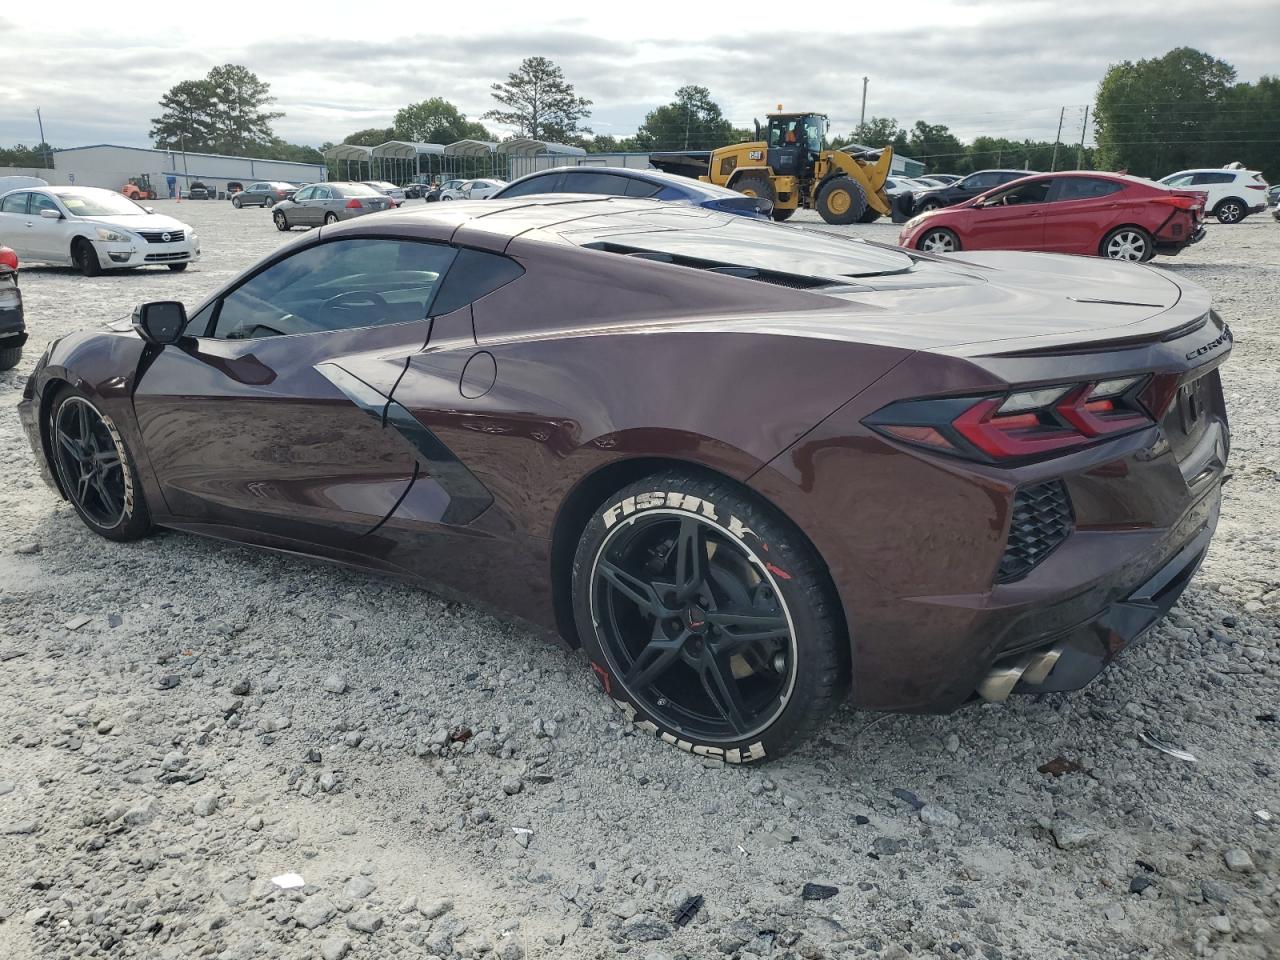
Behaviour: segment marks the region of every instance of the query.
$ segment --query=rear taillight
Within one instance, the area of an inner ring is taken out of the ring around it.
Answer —
[[[19,261],[15,251],[10,248],[4,247],[0,247],[0,265],[7,267],[13,270],[17,270],[19,266]]]
[[[356,197],[348,200],[345,206],[348,209],[359,209],[363,207],[361,203]]]
[[[1192,209],[1200,206],[1202,202],[1191,197],[1175,196],[1158,196],[1151,199],[1155,202],[1168,205],[1182,209]]]
[[[1052,386],[1004,394],[978,397],[944,398],[904,401],[889,405],[866,419],[865,424],[883,435],[916,446],[980,461],[1027,460],[1057,455],[1105,439],[1150,426],[1154,422],[1145,400],[1144,386],[1151,378],[1141,376]]]
[[[1250,183],[1245,186],[1250,189],[1263,190],[1267,189],[1267,186],[1264,184],[1256,184]]]

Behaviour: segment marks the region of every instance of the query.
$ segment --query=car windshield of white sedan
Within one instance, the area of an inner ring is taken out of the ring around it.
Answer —
[[[146,214],[146,210],[125,197],[106,191],[78,194],[59,193],[59,200],[73,215],[90,217],[99,216],[138,216]]]

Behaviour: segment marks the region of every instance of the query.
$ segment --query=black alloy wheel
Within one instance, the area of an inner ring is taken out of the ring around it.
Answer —
[[[593,574],[592,607],[612,670],[652,715],[696,741],[748,739],[770,726],[789,701],[795,678],[796,648],[791,618],[762,561],[715,522],[686,514],[654,510],[614,532],[598,555]]]
[[[805,536],[786,516],[748,489],[729,480],[688,468],[674,467],[637,480],[598,505],[581,534],[571,568],[571,599],[575,625],[591,668],[606,693],[636,727],[686,751],[735,763],[755,762],[781,755],[807,741],[849,690],[850,646],[841,607],[825,565]]]
[[[54,467],[62,489],[85,524],[95,532],[109,539],[123,541],[141,538],[151,531],[150,515],[136,480],[136,470],[123,439],[111,418],[100,411],[89,398],[73,387],[63,386],[53,400],[45,429]]]
[[[54,449],[67,494],[79,510],[99,526],[109,528],[117,526],[125,516],[127,495],[122,457],[113,437],[99,412],[85,399],[73,396],[64,401],[58,409],[53,431]]]

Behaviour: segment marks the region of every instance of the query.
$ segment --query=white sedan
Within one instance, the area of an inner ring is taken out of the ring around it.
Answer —
[[[95,276],[106,270],[165,264],[171,271],[181,271],[200,256],[199,238],[190,226],[171,217],[157,214],[113,191],[94,187],[49,186],[40,188],[13,190],[0,197],[0,237],[25,260],[75,266],[86,276]]]
[[[483,178],[470,180],[462,184],[458,191],[458,199],[484,199],[491,196],[507,184],[504,180]]]

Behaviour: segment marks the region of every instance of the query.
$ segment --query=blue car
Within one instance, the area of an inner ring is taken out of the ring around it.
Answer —
[[[491,196],[492,200],[543,194],[589,194],[615,196],[644,197],[689,204],[765,220],[771,219],[772,202],[766,198],[749,197],[729,189],[683,176],[652,170],[596,166],[567,166],[534,172],[513,181]]]

